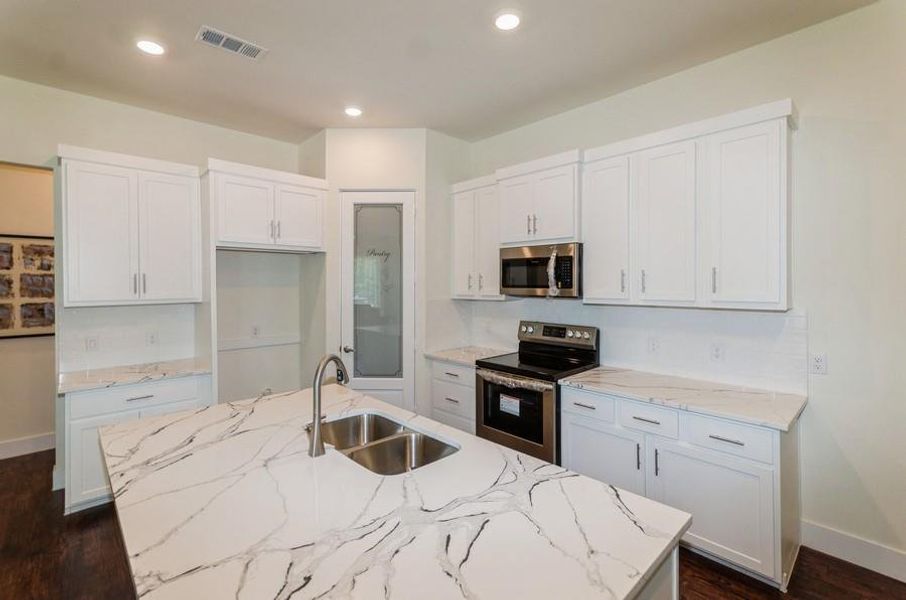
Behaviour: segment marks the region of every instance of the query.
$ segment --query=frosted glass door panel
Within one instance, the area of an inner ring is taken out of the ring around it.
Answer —
[[[354,207],[354,267],[353,280],[354,296],[353,327],[355,355],[354,360],[354,376],[374,378],[403,378],[403,309],[402,260],[403,254],[402,231],[402,205],[360,204]]]

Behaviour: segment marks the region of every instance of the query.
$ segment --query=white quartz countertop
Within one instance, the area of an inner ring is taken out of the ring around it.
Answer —
[[[721,417],[750,424],[788,431],[804,409],[807,401],[806,396],[697,380],[673,376],[605,366],[601,366],[569,377],[560,381],[560,385],[600,392],[702,414]]]
[[[303,428],[311,419],[311,390],[220,405],[102,428],[101,442],[138,596],[147,600],[214,598],[269,599],[337,598],[530,599],[632,598],[677,544],[692,518],[686,513],[543,462],[334,384],[323,389],[327,420],[366,410],[382,413],[459,446],[457,453],[403,475],[378,476],[328,446],[326,455],[313,459],[307,455],[308,437]]]
[[[59,373],[58,380],[58,394],[62,394],[79,391],[134,384],[165,379],[211,373],[210,361],[203,359],[190,358],[174,360],[76,371]]]
[[[455,348],[425,352],[425,356],[430,359],[443,361],[458,364],[465,366],[474,367],[476,361],[491,357],[509,353],[514,351],[504,349],[476,346],[466,346]]]

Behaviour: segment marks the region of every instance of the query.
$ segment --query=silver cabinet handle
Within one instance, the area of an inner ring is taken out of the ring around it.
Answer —
[[[128,398],[127,397],[126,402],[132,402],[150,399],[154,397],[153,393],[148,395],[145,395]]]
[[[595,406],[582,403],[578,402],[572,402],[575,406],[591,410],[596,410]]]
[[[483,288],[483,274],[479,273],[479,279],[478,288],[480,292]]]
[[[621,269],[620,272],[620,287],[621,293],[625,293],[626,276],[626,272],[625,269]]]
[[[640,449],[640,443],[636,443],[636,448],[637,469],[638,470],[642,469],[641,468]]]
[[[275,224],[273,220],[272,219],[269,223],[269,237],[272,239],[276,238],[275,237]]]
[[[533,228],[533,234],[537,234],[537,215],[533,214],[532,216]]]
[[[133,277],[133,295],[138,295],[138,284],[137,282],[138,278],[138,274],[134,272]]]
[[[145,294],[147,293],[147,280],[146,273],[142,273],[142,293]]]
[[[641,289],[642,293],[646,293],[646,271],[645,269],[641,269]]]
[[[659,453],[658,449],[655,449],[655,476],[659,476]]]
[[[655,420],[637,416],[632,416],[632,419],[643,422],[655,425],[661,425],[660,421]]]
[[[281,238],[281,225],[282,221],[278,220],[276,223],[276,238],[279,239]]]
[[[471,272],[468,276],[468,290],[471,290],[472,288],[472,276]]]
[[[712,293],[715,294],[717,293],[717,266],[712,267],[711,274],[711,281]]]
[[[455,378],[459,378],[460,376],[460,375],[455,373],[449,372],[445,372],[445,375],[450,376]]]
[[[722,437],[717,435],[709,435],[709,438],[719,441],[743,447],[745,446],[745,443],[741,441]]]
[[[531,216],[527,214],[527,235],[530,235],[531,233]]]
[[[456,399],[448,397],[445,397],[445,401],[446,400],[453,403],[458,404],[460,403],[460,401]]]
[[[345,345],[342,347],[342,351],[345,353],[353,353],[355,349],[347,345]]]

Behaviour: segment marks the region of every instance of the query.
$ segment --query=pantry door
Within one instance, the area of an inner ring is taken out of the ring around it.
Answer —
[[[351,376],[350,387],[404,408],[414,409],[414,306],[415,294],[414,271],[414,210],[415,194],[411,191],[343,191],[341,195],[342,217],[341,285],[342,305],[340,354]]]

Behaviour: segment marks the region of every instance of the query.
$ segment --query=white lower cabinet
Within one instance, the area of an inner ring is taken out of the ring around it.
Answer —
[[[200,375],[147,383],[69,393],[63,396],[65,420],[64,428],[65,442],[65,513],[68,514],[107,502],[111,499],[109,483],[99,440],[99,428],[142,418],[197,408],[210,404],[210,375]]]
[[[682,540],[691,547],[785,589],[799,545],[798,424],[786,432],[691,413],[583,390],[563,388],[561,403],[561,442],[563,467],[693,514],[692,526]]]
[[[431,417],[435,420],[468,433],[475,435],[475,397],[475,369],[458,364],[435,361],[432,366],[432,377],[431,388],[432,410]]]

